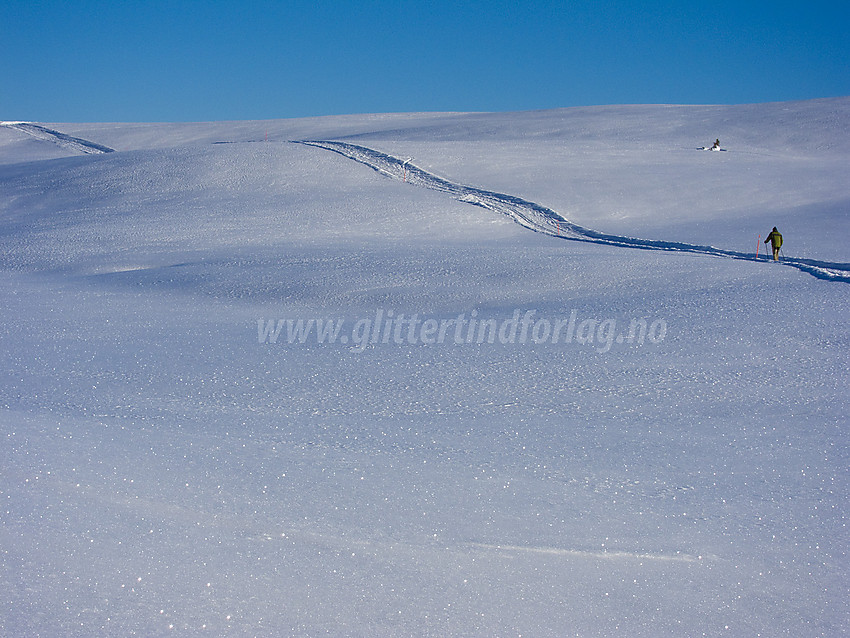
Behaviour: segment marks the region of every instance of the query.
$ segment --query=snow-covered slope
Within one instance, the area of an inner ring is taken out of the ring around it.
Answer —
[[[492,636],[837,635],[848,633],[846,390],[847,381],[850,98],[787,104],[689,107],[621,106],[503,114],[407,114],[199,124],[5,124],[0,127],[0,326],[0,635],[159,635],[171,632],[246,635]],[[774,224],[785,236],[786,267],[749,258]],[[633,248],[621,238],[641,238],[664,251]],[[718,136],[726,153],[700,152]],[[334,145],[295,144],[299,140],[336,140]]]

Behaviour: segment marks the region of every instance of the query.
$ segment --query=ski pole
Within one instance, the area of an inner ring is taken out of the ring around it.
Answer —
[[[759,257],[759,253],[761,242],[761,237],[759,233],[757,243],[756,258],[758,261]]]

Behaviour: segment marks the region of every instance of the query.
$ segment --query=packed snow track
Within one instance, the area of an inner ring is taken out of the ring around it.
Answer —
[[[698,254],[761,262],[768,261],[767,255],[763,256],[713,247],[677,242],[636,238],[604,233],[586,228],[569,221],[553,210],[539,204],[514,196],[452,182],[424,170],[405,160],[367,147],[344,142],[304,140],[297,143],[329,150],[366,165],[385,176],[453,195],[461,200],[508,216],[524,227],[534,231],[569,240],[647,250],[654,250]],[[850,263],[839,263],[789,257],[783,257],[779,263],[796,268],[820,279],[850,283]]]
[[[42,125],[29,122],[0,122],[0,125],[20,131],[26,134],[41,140],[52,142],[63,148],[82,154],[100,154],[114,152],[114,149],[85,139],[74,137]]]

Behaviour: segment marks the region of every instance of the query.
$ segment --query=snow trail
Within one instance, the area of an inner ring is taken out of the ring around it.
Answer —
[[[0,122],[0,125],[20,131],[38,139],[55,143],[59,146],[76,152],[82,154],[100,154],[114,152],[114,149],[85,139],[74,137],[53,129],[37,124],[29,122]]]
[[[705,557],[717,560],[715,556],[707,557],[690,555],[679,552],[673,554],[647,553],[616,550],[607,551],[599,550],[585,550],[550,547],[503,545],[484,543],[470,543],[469,546],[477,549],[505,554],[513,554],[522,553],[574,558],[617,560],[652,561],[679,562],[694,563],[703,561]]]
[[[644,239],[605,233],[583,227],[570,221],[551,209],[519,197],[452,182],[419,168],[409,161],[364,146],[343,142],[319,140],[302,140],[293,142],[332,151],[365,165],[390,178],[401,179],[412,184],[451,194],[461,200],[508,216],[524,227],[537,232],[569,240],[646,250],[655,250],[706,255],[750,261],[765,262],[773,261],[766,255],[762,256],[710,246],[671,241]],[[850,283],[850,263],[830,262],[784,256],[778,263],[798,269],[820,279]]]

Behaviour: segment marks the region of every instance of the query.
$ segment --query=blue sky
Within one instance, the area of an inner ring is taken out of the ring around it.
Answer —
[[[850,95],[850,4],[846,0],[795,2],[658,1],[490,2],[437,1],[285,2],[92,2],[4,0],[0,7],[0,120],[75,121],[176,121],[279,118],[348,113],[416,111],[504,111],[600,104],[649,103],[748,103]]]

